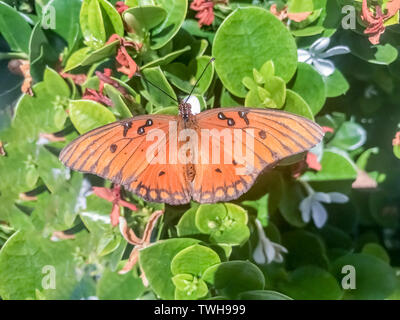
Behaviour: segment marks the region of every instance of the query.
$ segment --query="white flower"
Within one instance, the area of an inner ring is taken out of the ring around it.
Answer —
[[[301,201],[299,208],[301,212],[303,221],[307,223],[310,222],[311,218],[312,218],[317,228],[322,228],[325,224],[328,218],[326,208],[320,203],[344,203],[348,202],[349,198],[345,195],[337,192],[326,193],[320,192],[311,192],[310,195]]]
[[[336,46],[330,49],[326,50],[330,42],[330,38],[322,37],[317,40],[312,44],[308,50],[302,49],[298,49],[298,58],[299,62],[304,62],[313,65],[318,72],[322,75],[327,77],[331,75],[335,70],[335,65],[330,60],[324,59],[336,55],[346,54],[350,52],[350,49],[346,46]]]
[[[287,249],[281,245],[273,242],[269,240],[266,236],[260,221],[256,219],[256,225],[259,237],[259,241],[257,246],[253,253],[253,257],[256,263],[261,264],[275,262],[279,263],[283,262],[283,257],[282,253],[288,253]]]

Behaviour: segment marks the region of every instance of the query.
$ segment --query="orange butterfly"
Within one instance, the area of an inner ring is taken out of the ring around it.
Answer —
[[[161,115],[142,115],[109,124],[91,131],[79,137],[62,150],[59,158],[66,166],[78,171],[95,174],[124,186],[147,201],[160,202],[176,205],[188,203],[192,199],[200,203],[211,203],[236,199],[251,187],[260,173],[267,167],[271,167],[284,158],[307,151],[323,139],[323,131],[319,125],[303,117],[279,110],[237,107],[238,108],[216,108],[192,115],[190,103],[182,102],[179,106],[179,116]],[[247,156],[243,158],[243,149]]]

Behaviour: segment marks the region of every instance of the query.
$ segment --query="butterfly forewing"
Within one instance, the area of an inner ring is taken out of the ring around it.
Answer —
[[[178,118],[174,116],[159,115],[155,116],[141,116],[109,124],[91,131],[79,137],[60,152],[60,159],[66,166],[78,171],[95,174],[118,184],[124,185],[128,189],[148,201],[163,202],[174,204],[186,203],[190,201],[190,193],[183,166],[178,164],[158,163],[152,163],[147,154],[148,149],[152,147],[156,150],[166,150],[166,158],[168,159],[169,126],[171,122],[176,122]],[[153,129],[161,130],[164,134],[163,138],[148,140],[148,133]],[[165,148],[157,148],[162,144]]]

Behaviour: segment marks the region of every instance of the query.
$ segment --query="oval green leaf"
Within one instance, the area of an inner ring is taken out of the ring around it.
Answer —
[[[355,279],[356,288],[345,290],[344,299],[379,300],[387,298],[396,288],[396,277],[395,272],[387,263],[376,257],[364,254],[349,254],[336,260],[333,265],[333,273],[339,281],[342,281],[343,277],[347,275],[349,276],[351,271],[344,272],[342,271],[344,266],[351,266],[354,268],[353,275]]]
[[[188,3],[186,0],[155,0],[156,4],[159,5],[166,10],[167,14],[166,17],[162,23],[152,30],[151,35],[151,48],[154,50],[158,49],[164,46],[168,41],[172,39],[179,30],[182,25],[186,15]],[[142,0],[139,2],[145,4],[146,0]]]
[[[233,94],[240,97],[245,97],[247,91],[242,83],[242,79],[246,76],[252,77],[254,68],[259,70],[266,61],[271,60],[274,62],[276,75],[282,78],[287,82],[292,78],[297,66],[297,49],[294,39],[286,27],[275,16],[264,9],[251,7],[249,8],[239,8],[227,17],[221,25],[216,34],[212,51],[215,61],[216,70],[225,87]]]
[[[205,270],[214,265],[220,263],[220,259],[217,253],[211,249],[207,247],[200,245],[196,244],[184,249],[177,254],[176,254],[171,263],[171,271],[173,275],[184,274],[191,274],[195,276],[199,277],[203,274]]]
[[[306,63],[299,63],[298,66],[297,72],[292,90],[300,94],[303,99],[307,102],[310,107],[314,116],[316,114],[320,111],[324,104],[326,99],[326,93],[325,84],[321,75],[310,65]]]
[[[80,134],[85,133],[93,129],[115,121],[117,121],[113,113],[108,109],[104,106],[94,101],[88,100],[76,100],[70,102],[69,113],[71,121]]]

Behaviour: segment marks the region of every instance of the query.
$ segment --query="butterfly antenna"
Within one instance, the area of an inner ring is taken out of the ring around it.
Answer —
[[[193,87],[191,91],[190,92],[189,96],[186,98],[185,103],[187,103],[187,102],[193,93],[196,87],[204,74],[211,62],[212,62],[216,59],[215,58],[211,58],[207,64],[199,77]]]
[[[179,100],[173,97],[168,93],[164,90],[153,83],[145,78],[144,75],[138,72],[136,72],[136,75],[143,79],[147,84],[150,84],[162,92],[166,95],[171,99],[175,101],[179,104],[180,103]]]

